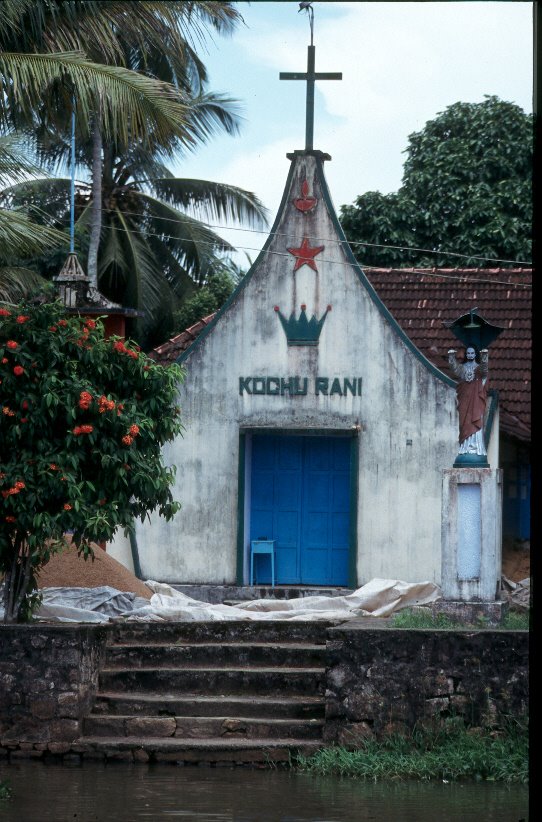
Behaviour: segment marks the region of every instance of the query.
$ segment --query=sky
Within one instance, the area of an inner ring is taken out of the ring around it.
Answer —
[[[400,188],[408,138],[455,101],[481,103],[487,94],[518,104],[527,113],[533,109],[533,3],[522,0],[466,0],[403,2],[313,0],[316,72],[342,72],[342,80],[316,81],[314,124],[314,148],[329,153],[333,159],[325,163],[325,174],[336,211],[367,191],[394,192]],[[209,89],[235,99],[242,119],[240,136],[218,135],[172,168],[179,176],[228,183],[256,193],[269,211],[270,226],[276,215],[290,166],[285,154],[305,147],[305,81],[280,81],[279,72],[305,72],[310,34],[309,17],[296,0],[236,3],[244,21],[231,36],[216,36],[198,51],[209,72]],[[227,228],[216,231],[241,251],[233,258],[245,269],[255,259],[268,234]]]

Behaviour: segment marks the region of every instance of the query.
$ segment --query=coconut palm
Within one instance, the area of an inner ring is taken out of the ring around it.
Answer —
[[[103,112],[88,111],[91,128],[78,134],[78,161],[91,170],[92,189],[79,223],[90,232],[88,275],[111,295],[136,306],[145,305],[153,314],[172,288],[178,297],[204,279],[216,256],[232,248],[200,221],[217,217],[250,221],[258,226],[266,223],[266,211],[255,196],[236,187],[195,180],[176,180],[164,163],[207,140],[218,126],[233,134],[239,129],[232,102],[221,95],[205,94],[206,71],[192,44],[202,40],[207,26],[226,33],[241,17],[227,2],[79,2],[64,4],[52,0],[30,6],[23,0],[27,15],[24,34],[11,39],[21,46],[83,47],[94,59],[109,60],[147,73],[174,88],[185,105],[185,132],[150,127],[129,146],[122,128],[115,137],[103,142]],[[51,116],[48,101],[35,107],[30,120],[43,148],[41,159],[57,169],[66,161],[69,144],[65,121]],[[13,120],[28,123],[28,111],[16,104],[10,111]],[[28,187],[7,192],[12,201],[28,195]],[[50,26],[43,26],[43,17],[49,14]],[[9,36],[0,37],[0,43],[10,44]],[[101,236],[102,250],[98,261],[98,242]]]
[[[64,234],[56,229],[34,223],[25,208],[20,205],[10,209],[0,207],[0,301],[23,298],[32,289],[43,287],[44,281],[36,272],[20,264],[20,260],[43,252],[55,245],[64,242]],[[0,136],[0,191],[15,180],[24,181],[30,176],[39,171],[34,164],[29,161],[23,146],[15,135]]]

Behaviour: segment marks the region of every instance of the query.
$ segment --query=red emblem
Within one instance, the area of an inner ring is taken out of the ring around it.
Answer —
[[[302,265],[306,264],[315,271],[318,270],[315,262],[314,257],[323,251],[325,247],[324,246],[310,247],[308,238],[304,236],[301,246],[297,248],[290,247],[286,248],[288,252],[296,257],[294,272],[298,270]]]
[[[313,209],[316,205],[318,201],[316,197],[308,196],[309,190],[309,186],[307,180],[304,180],[301,186],[301,198],[297,198],[293,200],[293,203],[296,208],[302,212],[305,213]]]

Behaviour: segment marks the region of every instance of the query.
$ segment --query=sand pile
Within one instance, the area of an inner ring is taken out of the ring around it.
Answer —
[[[104,586],[109,586],[123,592],[130,592],[150,600],[153,592],[131,572],[97,545],[93,544],[94,552],[94,560],[79,557],[75,548],[71,546],[60,553],[53,556],[38,576],[38,587],[83,587],[92,588]]]
[[[503,575],[514,582],[519,582],[530,577],[530,541],[517,541],[510,544],[504,542],[502,553],[502,571]]]

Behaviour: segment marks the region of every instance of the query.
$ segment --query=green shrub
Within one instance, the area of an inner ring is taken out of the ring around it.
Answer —
[[[176,393],[184,372],[177,366],[162,367],[148,358],[132,343],[116,337],[105,339],[102,321],[67,314],[59,302],[36,305],[24,303],[14,307],[0,307],[0,376],[2,403],[0,418],[0,491],[3,498],[0,519],[0,573],[5,575],[5,622],[26,620],[38,601],[36,574],[53,553],[66,545],[65,534],[72,532],[72,541],[85,558],[92,556],[91,543],[110,539],[119,526],[130,528],[135,517],[143,518],[153,509],[169,520],[179,508],[170,491],[175,469],[162,464],[162,446],[182,431]]]

